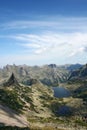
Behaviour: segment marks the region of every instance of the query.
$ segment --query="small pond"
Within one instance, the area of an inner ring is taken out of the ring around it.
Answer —
[[[51,88],[54,90],[54,97],[63,98],[63,97],[67,97],[71,96],[71,95],[70,91],[62,87],[55,87]]]

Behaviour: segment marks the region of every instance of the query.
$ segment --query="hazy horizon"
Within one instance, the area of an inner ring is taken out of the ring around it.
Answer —
[[[49,64],[43,64],[39,65],[37,64],[33,65],[25,64],[6,64],[2,66],[0,66],[1,70],[2,69],[7,66],[26,66],[33,67],[37,66],[38,67],[42,67],[52,65],[56,65],[58,67],[64,66],[77,65],[82,65],[82,66],[86,64],[75,63],[71,64],[59,64],[51,63]]]

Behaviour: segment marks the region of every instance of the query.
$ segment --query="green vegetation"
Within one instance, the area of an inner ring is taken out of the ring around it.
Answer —
[[[57,101],[55,101],[51,102],[50,110],[51,109],[56,115],[56,113],[61,105],[62,104]]]
[[[78,120],[75,121],[75,123],[81,126],[83,126],[87,127],[87,122],[85,122],[83,121],[78,119]]]
[[[3,103],[9,107],[19,112],[21,112],[22,108],[23,110],[24,102],[18,97],[18,93],[14,90],[4,89],[0,89],[0,102]]]

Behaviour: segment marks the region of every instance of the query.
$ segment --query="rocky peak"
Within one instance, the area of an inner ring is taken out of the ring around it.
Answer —
[[[49,64],[48,67],[52,68],[56,68],[58,66],[55,64]]]
[[[19,84],[17,80],[14,75],[14,73],[12,73],[12,74],[8,80],[4,85],[5,86],[9,86],[13,85],[18,86]]]

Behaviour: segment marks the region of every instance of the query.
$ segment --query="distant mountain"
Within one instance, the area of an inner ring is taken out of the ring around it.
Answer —
[[[49,64],[48,66],[52,68],[56,68],[58,66],[55,64]]]
[[[78,69],[82,67],[84,65],[78,64],[65,64],[67,65],[62,65],[61,67],[68,70],[69,71],[73,71]]]
[[[87,77],[87,64],[85,65],[84,65],[78,69],[73,71],[69,77],[69,80],[72,79],[78,78],[76,79],[82,78],[82,79]]]
[[[47,65],[39,67],[40,66],[32,66],[34,67],[23,65],[24,66],[9,65],[8,65],[2,68],[4,69],[0,70],[0,78],[1,80],[6,79],[10,76],[12,72],[14,73],[19,82],[26,83],[28,85],[30,79],[36,79],[40,81],[44,84],[45,84],[49,86],[56,86],[60,83],[58,82],[62,82],[66,80],[68,76],[68,72],[67,70],[52,64],[51,65]]]
[[[39,66],[35,66],[19,65],[20,66],[12,65],[7,65],[4,67],[2,68],[4,69],[0,69],[0,81],[6,80],[11,74],[12,73],[14,73],[16,78],[17,78],[18,81],[23,83],[27,85],[29,85],[31,81],[29,80],[34,79],[41,81],[44,84],[48,86],[58,86],[60,82],[61,83],[67,81],[68,78],[71,71],[76,70],[76,69],[81,67],[81,65],[80,64],[72,65],[67,65],[59,66],[55,64],[48,64],[50,65]]]

